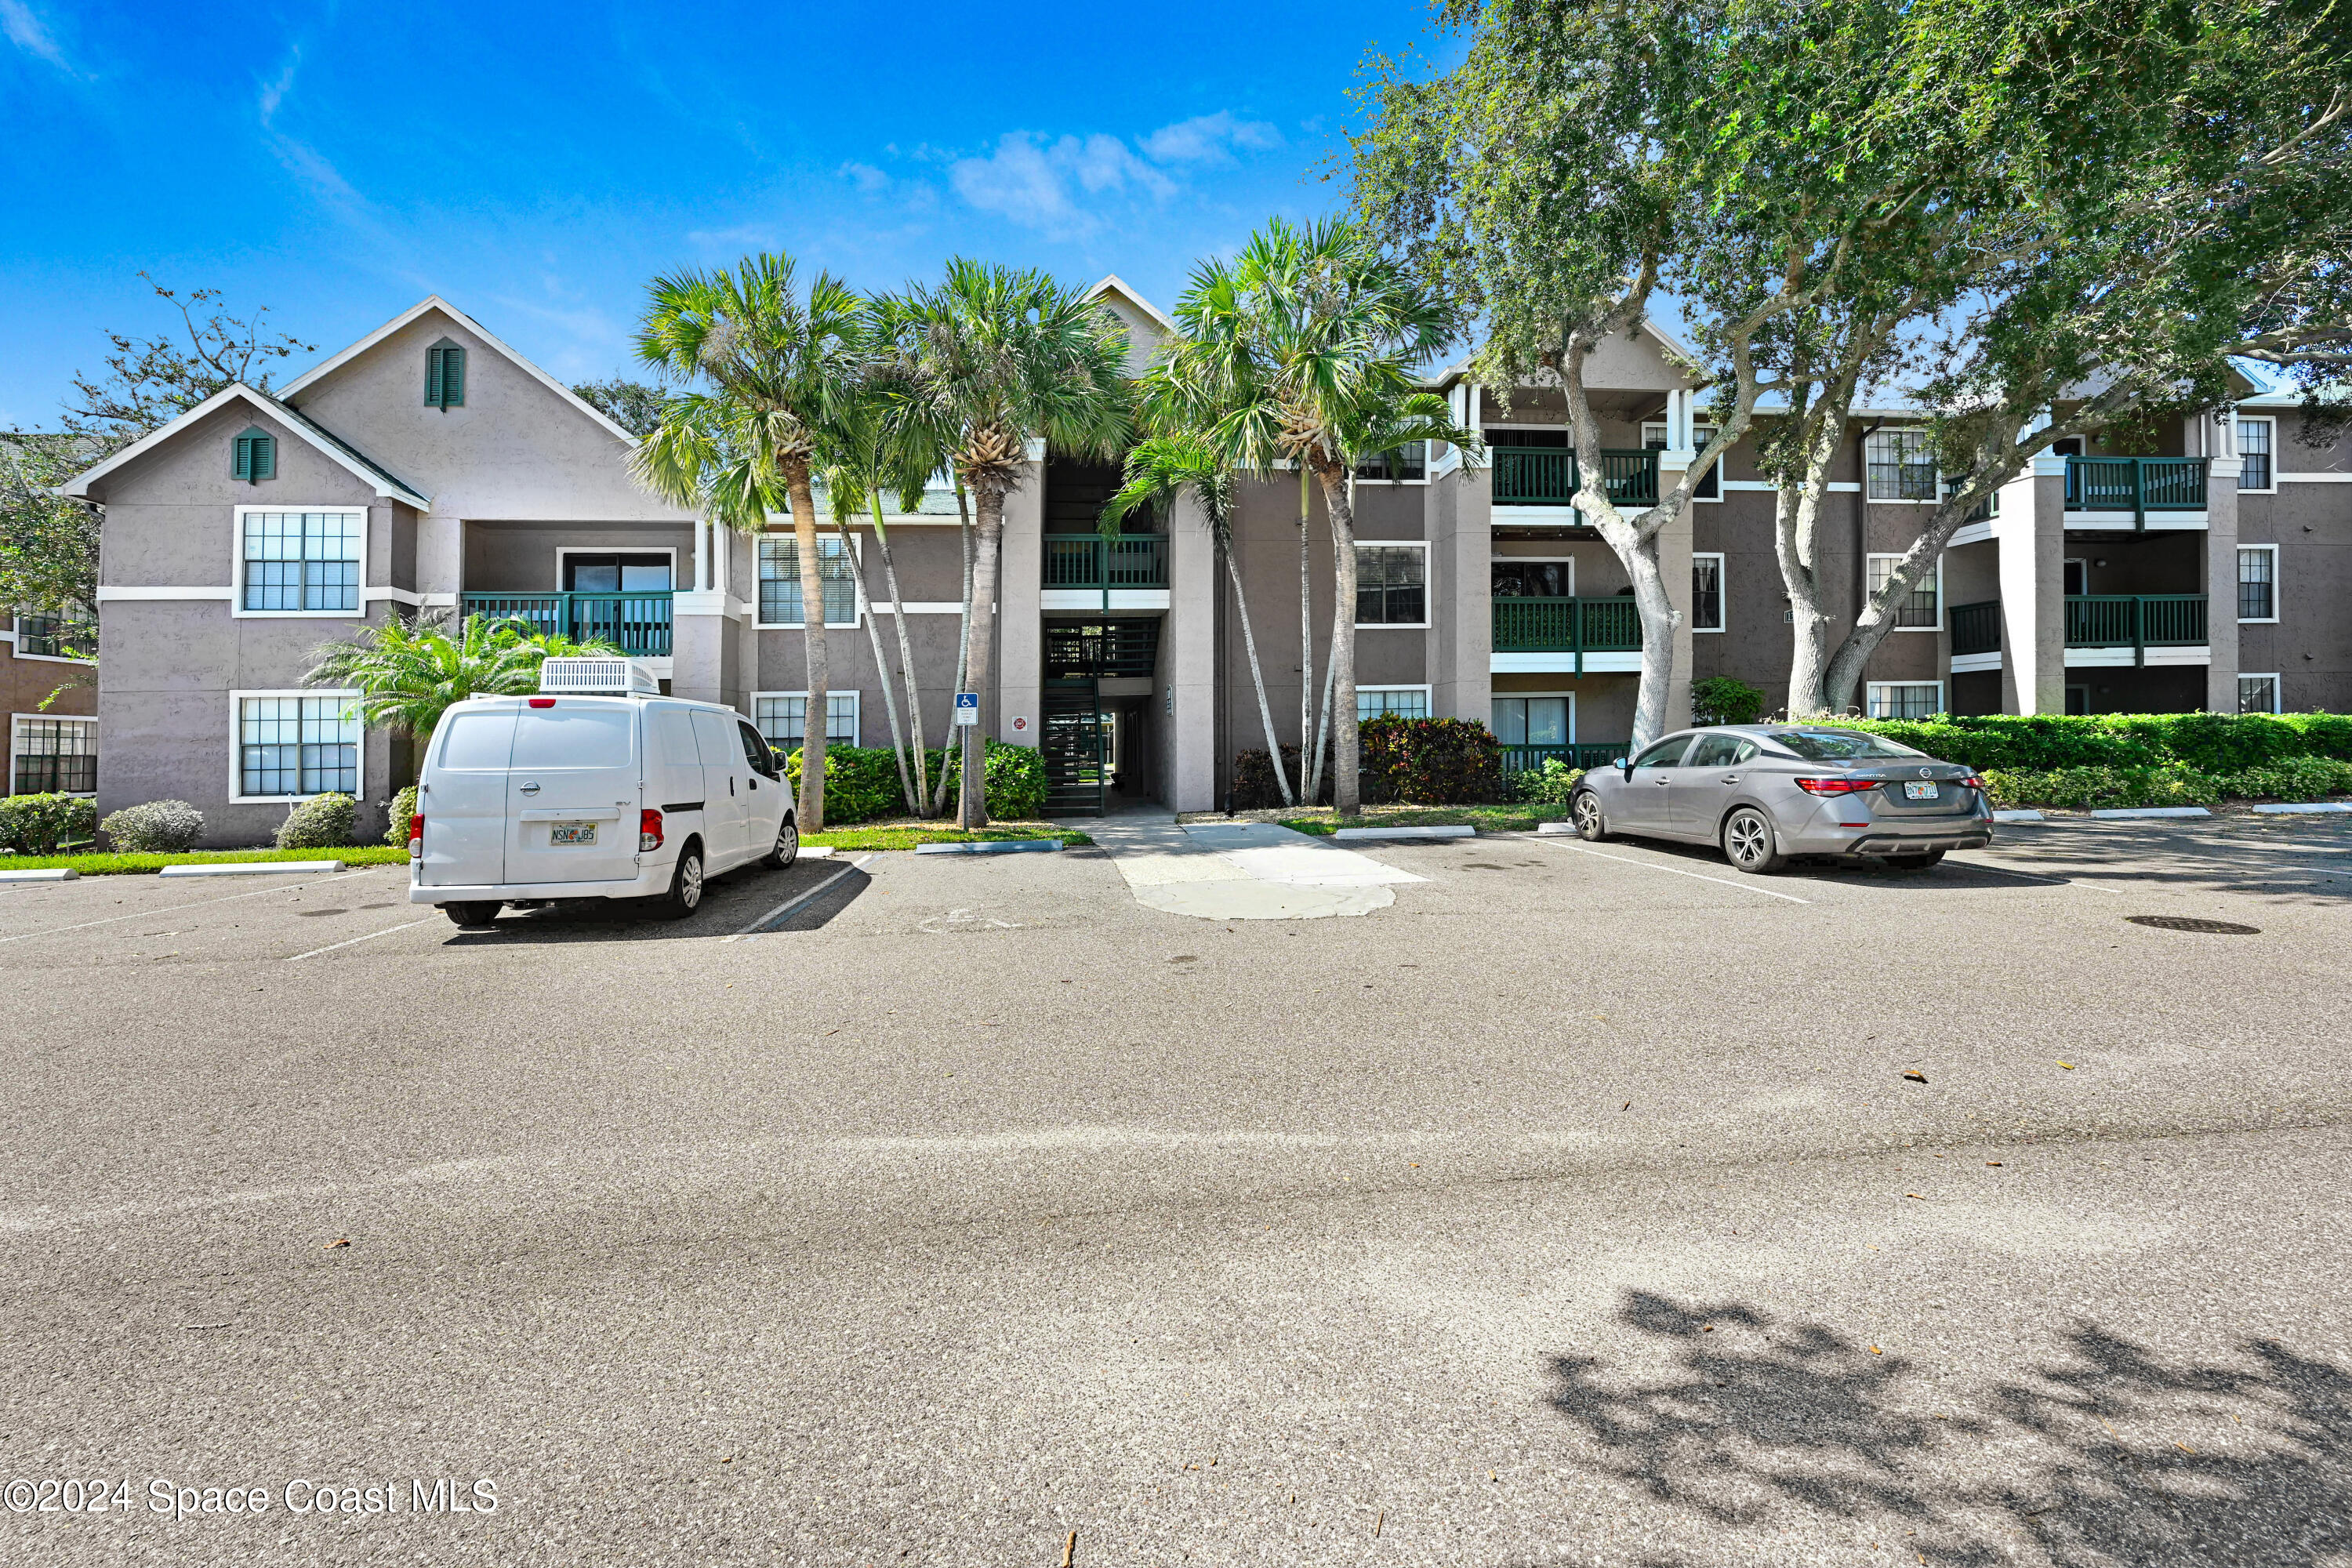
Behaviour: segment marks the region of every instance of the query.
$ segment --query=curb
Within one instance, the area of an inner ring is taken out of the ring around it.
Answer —
[[[54,868],[0,872],[0,883],[43,883],[79,879],[79,874],[72,868]]]
[[[181,864],[163,867],[157,874],[163,877],[200,877],[268,874],[310,874],[341,872],[345,863],[335,859],[310,861],[226,862]]]
[[[1063,846],[1060,838],[1045,839],[936,843],[919,845],[914,849],[915,854],[983,854],[1061,851]]]
[[[2043,814],[2039,809],[2021,808],[2017,809],[1996,810],[1991,814],[1995,823],[2038,823],[2045,820]]]
[[[1391,827],[1338,828],[1331,837],[1337,840],[1412,839],[1444,839],[1475,837],[1476,830],[1474,826],[1402,826]]]
[[[2209,808],[2202,806],[2159,806],[2156,807],[2106,808],[2092,810],[2088,814],[2092,818],[2109,819],[2189,817],[2206,817],[2213,815]]]
[[[2290,803],[2257,805],[2251,807],[2252,813],[2268,815],[2305,814],[2338,814],[2352,813],[2352,804],[2334,802]]]
[[[1549,821],[1538,824],[1536,833],[1539,836],[1574,836],[1576,831],[1572,824],[1567,822]]]

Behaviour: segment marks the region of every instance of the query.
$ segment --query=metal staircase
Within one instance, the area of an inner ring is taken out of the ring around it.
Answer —
[[[1047,817],[1103,815],[1107,783],[1098,689],[1093,676],[1048,679],[1042,693],[1043,722],[1039,744],[1048,776]]]

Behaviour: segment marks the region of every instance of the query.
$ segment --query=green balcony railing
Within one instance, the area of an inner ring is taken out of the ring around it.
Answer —
[[[1492,598],[1492,647],[1495,652],[1537,652],[1573,654],[1575,673],[1581,675],[1586,653],[1639,651],[1642,642],[1638,609],[1630,595],[1601,598],[1504,596]]]
[[[2145,529],[2148,512],[2202,510],[2207,507],[2207,459],[2202,458],[2095,458],[2069,456],[2065,463],[2063,509],[2068,511],[2130,512],[2137,529]]]
[[[2200,595],[2068,595],[2065,604],[2066,646],[2071,648],[2134,647],[2137,662],[2143,662],[2146,647],[2202,646],[2208,642],[2207,596]]]
[[[593,593],[579,592],[526,593],[465,593],[462,605],[466,615],[523,622],[538,635],[564,637],[575,641],[600,641],[616,646],[632,658],[668,658],[673,652],[673,595],[669,592]]]
[[[1548,760],[1559,759],[1570,768],[1587,770],[1608,765],[1616,759],[1629,754],[1631,742],[1620,742],[1542,745],[1502,745],[1501,750],[1501,772],[1509,773],[1539,771]]]
[[[1571,507],[1581,480],[1575,454],[1561,448],[1539,448],[1492,447],[1492,501],[1497,505]],[[1658,453],[1654,450],[1604,450],[1601,454],[1605,487],[1617,505],[1651,506],[1659,497]]]
[[[1139,534],[1106,539],[1097,534],[1048,535],[1044,537],[1042,585],[1046,588],[1102,589],[1163,588],[1168,585],[1167,535]]]
[[[2002,647],[1999,600],[1952,605],[1948,611],[1952,655],[1962,656],[1999,652]]]

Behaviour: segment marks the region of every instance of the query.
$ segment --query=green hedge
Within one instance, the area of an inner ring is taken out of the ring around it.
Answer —
[[[2040,806],[2079,809],[2167,805],[2213,805],[2226,800],[2265,799],[2308,801],[2352,792],[2352,763],[2307,755],[2222,774],[2177,765],[2065,768],[2050,770],[1985,770],[1984,775],[1993,805],[2000,807]]]
[[[1935,756],[1985,771],[2041,772],[2081,768],[2133,769],[2179,765],[2207,773],[2229,774],[2305,756],[2352,762],[2352,716],[2324,713],[2231,715],[2195,712],[2144,715],[1946,717],[1929,721],[1839,719],[1828,722],[1887,737]]]
[[[1503,795],[1499,742],[1483,722],[1448,718],[1404,718],[1384,715],[1360,723],[1360,765],[1365,799],[1386,802],[1398,801],[1429,805],[1454,805],[1497,801]]]
[[[98,827],[95,803],[89,798],[59,792],[0,796],[0,847],[44,857],[54,852],[60,844],[90,838]]]
[[[825,819],[827,826],[908,816],[895,754],[891,749],[828,744],[825,753]],[[1042,754],[1035,749],[991,741],[986,749],[986,805],[992,819],[1033,820],[1042,816],[1046,803],[1047,781]],[[800,783],[801,752],[796,748],[782,756],[785,777],[797,795]],[[928,776],[936,784],[941,767],[949,764],[953,755],[946,751],[926,751]],[[947,798],[950,812],[960,800],[960,776],[950,780]]]

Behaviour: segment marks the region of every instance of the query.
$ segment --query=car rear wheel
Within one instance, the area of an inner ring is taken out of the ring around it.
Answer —
[[[1890,869],[1904,872],[1920,872],[1933,868],[1942,860],[1946,852],[1940,848],[1918,853],[1886,857],[1885,862]]]
[[[1580,790],[1572,796],[1570,804],[1570,818],[1577,835],[1587,841],[1601,841],[1607,837],[1606,825],[1596,795],[1590,790]]]
[[[682,849],[676,866],[669,889],[658,898],[656,911],[663,919],[680,920],[691,917],[702,900],[705,883],[703,861],[699,844],[690,843]]]
[[[789,810],[781,823],[775,842],[761,863],[769,868],[785,868],[793,864],[799,852],[799,837],[796,820]]]
[[[449,903],[442,907],[453,922],[462,928],[487,927],[493,924],[502,907],[501,902],[490,900],[473,900]]]
[[[1734,868],[1752,875],[1773,872],[1784,865],[1787,858],[1779,851],[1773,826],[1768,816],[1755,807],[1740,807],[1725,821],[1721,837],[1722,850]]]

